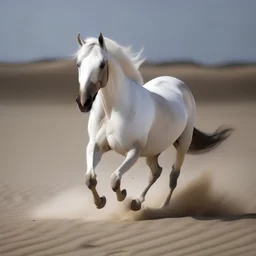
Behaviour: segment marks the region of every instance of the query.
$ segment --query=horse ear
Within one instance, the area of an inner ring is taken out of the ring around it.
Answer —
[[[98,38],[99,43],[102,48],[106,50],[106,48],[104,38],[101,32]]]
[[[83,46],[85,43],[85,41],[81,38],[80,31],[77,36],[77,41],[79,45],[79,46]]]

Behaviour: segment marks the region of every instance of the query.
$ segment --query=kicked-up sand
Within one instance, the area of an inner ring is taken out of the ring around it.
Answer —
[[[88,141],[87,130],[88,116],[80,113],[77,108],[75,101],[77,86],[75,71],[69,61],[19,65],[0,65],[0,218],[0,255],[8,256],[23,255],[121,255],[222,255],[256,255],[256,154],[255,134],[256,128],[256,104],[254,97],[256,78],[256,68],[238,67],[215,69],[196,67],[147,67],[141,68],[146,81],[153,74],[159,75],[163,73],[184,78],[195,92],[197,102],[197,128],[210,132],[222,124],[230,124],[236,129],[229,139],[211,153],[195,156],[187,155],[178,183],[169,207],[160,210],[160,205],[168,193],[168,177],[175,158],[175,150],[171,147],[160,156],[160,164],[163,168],[162,175],[149,192],[141,211],[133,212],[129,210],[130,200],[138,195],[146,184],[149,172],[144,159],[140,159],[136,164],[122,179],[122,188],[127,188],[128,198],[123,202],[117,202],[110,186],[110,175],[121,162],[123,158],[113,152],[106,153],[97,168],[99,194],[107,196],[107,203],[104,209],[98,210],[94,205],[91,194],[84,184],[83,176],[85,169],[85,148]],[[227,97],[230,89],[234,80],[235,90],[242,96]],[[218,93],[222,82],[224,98]],[[217,81],[216,89],[211,81]]]

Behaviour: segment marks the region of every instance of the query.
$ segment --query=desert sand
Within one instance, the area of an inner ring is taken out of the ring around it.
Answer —
[[[113,152],[107,153],[97,168],[99,193],[107,197],[106,207],[98,211],[93,204],[91,193],[84,184],[83,176],[85,169],[85,148],[88,141],[87,130],[88,115],[80,113],[74,100],[78,89],[75,66],[72,60],[23,64],[0,64],[0,231],[0,255],[6,256],[25,255],[41,256],[54,255],[183,255],[216,255],[220,256],[235,255],[256,255],[256,154],[255,132],[256,128],[256,66],[202,67],[188,64],[184,65],[145,66],[141,68],[145,81],[160,75],[172,75],[180,78],[187,82],[195,96],[197,103],[197,127],[209,133],[222,124],[230,124],[236,129],[231,137],[218,148],[211,153],[195,156],[187,155],[177,186],[170,204],[166,209],[158,209],[168,192],[168,177],[174,158],[174,149],[170,148],[160,156],[160,164],[164,169],[162,175],[149,192],[142,210],[136,213],[129,211],[129,201],[141,192],[147,181],[148,171],[143,158],[123,177],[122,187],[127,189],[128,198],[122,203],[116,201],[115,196],[110,187],[110,175],[123,159]]]

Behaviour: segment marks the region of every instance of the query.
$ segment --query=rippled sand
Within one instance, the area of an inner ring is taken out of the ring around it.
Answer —
[[[222,124],[232,124],[236,129],[233,135],[223,145],[213,152],[206,155],[196,156],[187,156],[171,205],[163,210],[159,206],[168,192],[168,177],[174,158],[174,150],[170,147],[160,158],[160,163],[164,169],[163,174],[149,192],[143,209],[139,212],[135,213],[128,210],[129,200],[139,194],[147,182],[148,170],[142,158],[123,178],[122,187],[128,190],[128,198],[122,203],[117,202],[110,186],[110,175],[123,159],[112,152],[105,155],[97,168],[99,193],[108,197],[105,209],[97,210],[94,206],[90,192],[84,184],[83,179],[85,168],[85,147],[88,141],[87,132],[87,116],[78,112],[74,99],[77,86],[74,73],[68,75],[69,79],[64,78],[69,65],[64,62],[56,67],[52,63],[41,65],[14,66],[4,65],[0,66],[0,195],[0,255],[8,256],[21,255],[150,255],[256,255],[256,186],[255,157],[256,105],[250,94],[252,89],[248,89],[248,84],[244,84],[243,100],[231,99],[220,101],[211,81],[215,78],[215,72],[221,76],[223,71],[198,71],[200,88],[194,83],[191,69],[171,68],[168,72],[162,69],[153,71],[179,74],[190,79],[198,99],[197,127],[209,132]],[[209,101],[200,98],[203,80],[207,89],[215,92],[215,97],[209,97]],[[239,72],[253,78],[245,72],[238,71],[234,69],[234,78]],[[145,76],[152,71],[144,68]],[[235,89],[242,92],[242,88]]]

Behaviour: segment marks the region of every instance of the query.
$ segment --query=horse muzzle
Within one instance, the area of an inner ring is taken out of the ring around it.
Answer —
[[[76,101],[78,105],[79,109],[82,113],[86,113],[90,111],[92,108],[93,103],[96,98],[97,94],[97,93],[92,97],[93,96],[88,96],[85,101],[84,105],[82,105],[80,99],[80,95],[77,96]]]

